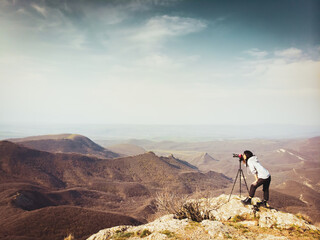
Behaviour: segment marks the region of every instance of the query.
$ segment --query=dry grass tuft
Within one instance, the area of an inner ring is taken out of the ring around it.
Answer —
[[[303,220],[310,224],[312,224],[312,222],[309,216],[306,215],[302,213],[297,213],[296,215],[298,218]]]
[[[163,230],[165,231],[160,232],[165,235],[169,238],[173,238],[176,237],[175,233],[168,230]]]
[[[141,237],[139,238],[143,238],[152,234],[153,233],[148,230],[148,229],[144,229],[142,232],[138,232],[137,235]]]
[[[74,238],[73,234],[69,234],[68,236],[63,239],[65,240],[74,240]]]

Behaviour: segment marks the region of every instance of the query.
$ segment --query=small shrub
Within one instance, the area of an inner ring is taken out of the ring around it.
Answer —
[[[202,205],[201,207],[201,202],[198,200],[190,202],[183,204],[183,205],[180,210],[177,214],[177,218],[181,219],[186,218],[188,218],[196,222],[200,222],[206,219],[209,219],[209,210],[206,210]]]
[[[229,239],[233,238],[227,233],[224,234],[225,238]]]
[[[309,234],[316,239],[320,239],[320,230],[309,230]]]
[[[190,222],[189,222],[187,226],[185,228],[186,231],[190,230],[193,231],[197,228],[202,226],[200,224],[199,222],[192,221]]]
[[[310,224],[312,223],[312,222],[309,216],[305,215],[301,213],[297,213],[296,215],[298,218],[303,220]]]
[[[189,221],[189,225],[193,227],[199,227],[202,225],[200,223],[195,221],[191,221],[190,223]]]
[[[168,238],[172,238],[175,237],[175,233],[168,230],[165,230],[161,232],[161,233],[166,235]]]
[[[151,234],[153,233],[151,232],[147,229],[144,229],[141,234],[137,234],[140,235],[140,238],[143,238],[150,235]]]
[[[236,222],[244,221],[245,219],[245,217],[239,215],[235,215],[231,220],[231,221]]]
[[[122,237],[128,238],[134,235],[134,233],[130,232],[126,232],[128,233],[124,233],[123,232]]]
[[[247,229],[242,229],[242,233],[245,233],[250,231]]]
[[[254,214],[253,220],[259,221],[260,217],[260,215],[258,215]]]
[[[292,224],[288,230],[293,230],[293,231],[302,233],[305,232],[305,229],[301,228],[301,227],[294,224]]]
[[[112,238],[112,239],[121,240],[129,238],[135,234],[131,232],[119,232],[115,234]]]
[[[238,223],[234,225],[234,228],[239,229],[245,228],[244,227],[244,225],[240,224],[238,224]]]

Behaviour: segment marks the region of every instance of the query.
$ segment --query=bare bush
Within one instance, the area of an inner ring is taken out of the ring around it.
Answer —
[[[209,213],[210,211],[208,199],[202,199],[204,200],[196,199],[187,199],[190,197],[187,195],[178,194],[167,191],[164,191],[156,194],[156,203],[159,211],[162,211],[170,214],[174,214],[177,219],[181,219],[188,218],[192,220],[197,222],[201,222],[202,220],[209,219]]]
[[[187,202],[183,205],[182,211],[185,216],[186,214],[186,217],[194,221],[199,222],[200,222],[206,219],[209,219],[209,210],[203,206],[202,202],[198,200],[195,200]]]
[[[177,194],[167,190],[162,192],[158,192],[156,195],[156,204],[158,211],[171,214],[176,214],[177,218],[181,219],[179,214],[184,203],[187,201],[188,197],[187,195]]]

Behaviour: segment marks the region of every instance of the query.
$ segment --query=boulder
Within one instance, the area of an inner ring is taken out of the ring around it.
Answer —
[[[272,210],[264,212],[263,212],[258,216],[260,216],[259,221],[259,226],[262,227],[266,227],[268,228],[275,227],[283,229],[289,229],[293,227],[299,227],[306,230],[317,230],[317,227],[308,223],[308,222],[302,219],[301,219],[294,215],[289,213],[285,213],[272,209]]]

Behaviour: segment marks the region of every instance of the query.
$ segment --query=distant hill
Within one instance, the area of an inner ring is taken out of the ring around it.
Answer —
[[[111,151],[123,156],[132,156],[142,154],[146,152],[147,151],[143,148],[139,146],[132,144],[118,144],[114,145],[108,146],[108,149]]]
[[[308,160],[319,162],[320,160],[320,147],[319,149],[320,143],[320,136],[316,137],[315,137],[307,139],[298,140],[290,142],[287,146],[289,148],[297,151]]]
[[[278,191],[281,190],[281,192],[295,197],[300,199],[303,202],[312,206],[317,207],[315,208],[320,209],[320,203],[319,201],[320,197],[320,193],[307,186],[296,181],[290,180],[289,180],[277,187]]]
[[[194,165],[203,170],[204,170],[209,166],[212,164],[214,164],[220,160],[215,159],[210,155],[206,152],[205,153],[201,153],[196,155],[197,156],[191,156],[188,158],[186,160],[193,165]]]
[[[320,223],[320,203],[319,201],[320,197],[320,193],[313,189],[312,185],[308,185],[300,183],[296,181],[290,180],[288,180],[282,184],[277,187],[277,191],[294,197],[298,199],[305,204],[304,208],[291,207],[291,206],[286,209],[296,212],[302,212],[306,214],[311,217],[314,221]]]
[[[115,158],[120,156],[120,155],[102,147],[94,142],[88,138],[84,136],[76,134],[61,134],[57,135],[49,135],[35,136],[23,138],[9,139],[7,140],[12,142],[17,143],[26,147],[48,152],[61,153],[77,153],[99,157],[106,158]]]

